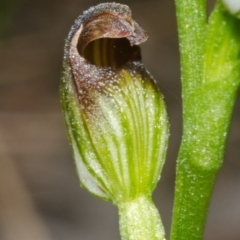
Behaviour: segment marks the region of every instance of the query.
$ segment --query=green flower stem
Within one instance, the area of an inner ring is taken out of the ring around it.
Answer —
[[[120,229],[122,240],[165,240],[165,235],[162,223],[158,211],[152,201],[152,200],[145,197],[140,197],[133,200],[119,205]]]
[[[201,56],[203,56],[204,43],[206,36],[207,21],[206,12],[206,0],[175,0],[176,6],[178,26],[178,32],[180,45],[182,82],[183,100],[188,91],[190,91],[199,86],[202,76],[202,60]]]
[[[226,12],[220,2],[216,4],[215,9],[212,14],[207,28],[203,26],[203,21],[201,17],[196,19],[196,11],[189,11],[189,7],[190,1],[177,0],[178,22],[179,20],[182,69],[183,99],[184,118],[183,119],[183,135],[182,142],[178,158],[173,218],[171,234],[171,240],[197,240],[202,239],[204,232],[204,227],[209,203],[216,175],[222,163],[233,107],[236,99],[240,80],[240,61],[239,57],[240,49],[240,34],[239,32],[240,22]],[[197,8],[199,17],[206,14],[200,14],[199,11],[203,11],[204,2],[195,0],[190,2]],[[186,22],[194,22],[199,29],[192,28],[184,29]],[[204,40],[197,37],[199,32],[203,32]],[[198,63],[199,65],[195,67],[193,63]],[[191,57],[188,57],[188,50]]]

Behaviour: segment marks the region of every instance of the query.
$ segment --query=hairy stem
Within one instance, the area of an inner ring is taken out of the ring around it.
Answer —
[[[119,205],[120,229],[122,240],[164,240],[165,236],[164,229],[158,211],[152,201],[152,200],[145,197],[140,197],[133,200]]]
[[[240,47],[239,41],[240,37],[239,30],[240,22],[222,9],[224,9],[220,2],[216,4],[216,6],[210,18],[208,26],[204,25],[205,11],[205,1],[199,0],[190,1],[188,0],[176,0],[178,16],[178,22],[180,37],[180,47],[182,72],[183,100],[183,134],[182,141],[177,163],[177,167],[175,195],[172,227],[171,234],[171,240],[198,240],[202,239],[204,232],[204,228],[207,212],[216,175],[222,163],[233,108],[237,95],[240,79],[240,61],[239,57]],[[186,27],[188,22],[191,27]]]
[[[185,96],[188,92],[192,90],[200,84],[202,76],[202,63],[204,44],[206,36],[207,21],[206,12],[206,0],[175,0],[176,6],[178,29],[179,40],[180,46],[181,68],[182,87],[182,91],[183,101]]]

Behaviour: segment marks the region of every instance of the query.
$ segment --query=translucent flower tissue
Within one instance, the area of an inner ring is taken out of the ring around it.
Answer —
[[[147,34],[131,17],[131,11],[127,6],[115,3],[106,3],[91,8],[78,18],[73,25],[66,41],[63,65],[63,74],[61,84],[61,100],[69,137],[81,185],[93,194],[101,198],[112,201],[115,205],[143,196],[150,196],[159,179],[165,157],[168,137],[168,120],[162,95],[154,80],[141,62],[141,57],[139,45],[147,39]]]

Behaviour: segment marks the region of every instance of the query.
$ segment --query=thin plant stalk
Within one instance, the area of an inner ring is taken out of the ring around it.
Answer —
[[[183,116],[183,135],[177,163],[177,167],[173,219],[171,233],[171,240],[199,240],[203,238],[205,223],[209,204],[216,176],[218,171],[222,164],[227,137],[233,109],[236,99],[239,87],[240,77],[239,42],[239,21],[228,13],[219,0],[207,24],[206,17],[206,4],[204,0],[176,0],[179,34],[181,60],[182,80]]]

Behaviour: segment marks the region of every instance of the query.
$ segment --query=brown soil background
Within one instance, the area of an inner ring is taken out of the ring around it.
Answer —
[[[27,0],[21,7],[13,21],[11,27],[1,45],[0,54],[0,240],[119,240],[117,209],[109,203],[98,200],[80,188],[67,140],[66,133],[59,101],[58,89],[61,69],[64,41],[73,22],[77,16],[90,7],[101,2],[94,0],[83,1],[71,0]],[[181,102],[178,45],[174,1],[164,0],[148,1],[140,0],[118,1],[127,4],[132,8],[134,19],[149,32],[150,37],[148,41],[142,45],[142,54],[145,65],[158,81],[166,100],[171,126],[170,145],[161,181],[154,193],[154,200],[161,214],[166,230],[168,239],[170,228],[174,190],[175,164],[181,136]],[[234,114],[224,162],[223,166],[219,173],[215,187],[206,227],[205,240],[240,240],[240,160],[240,102],[238,101]],[[209,8],[213,5],[211,1]]]

